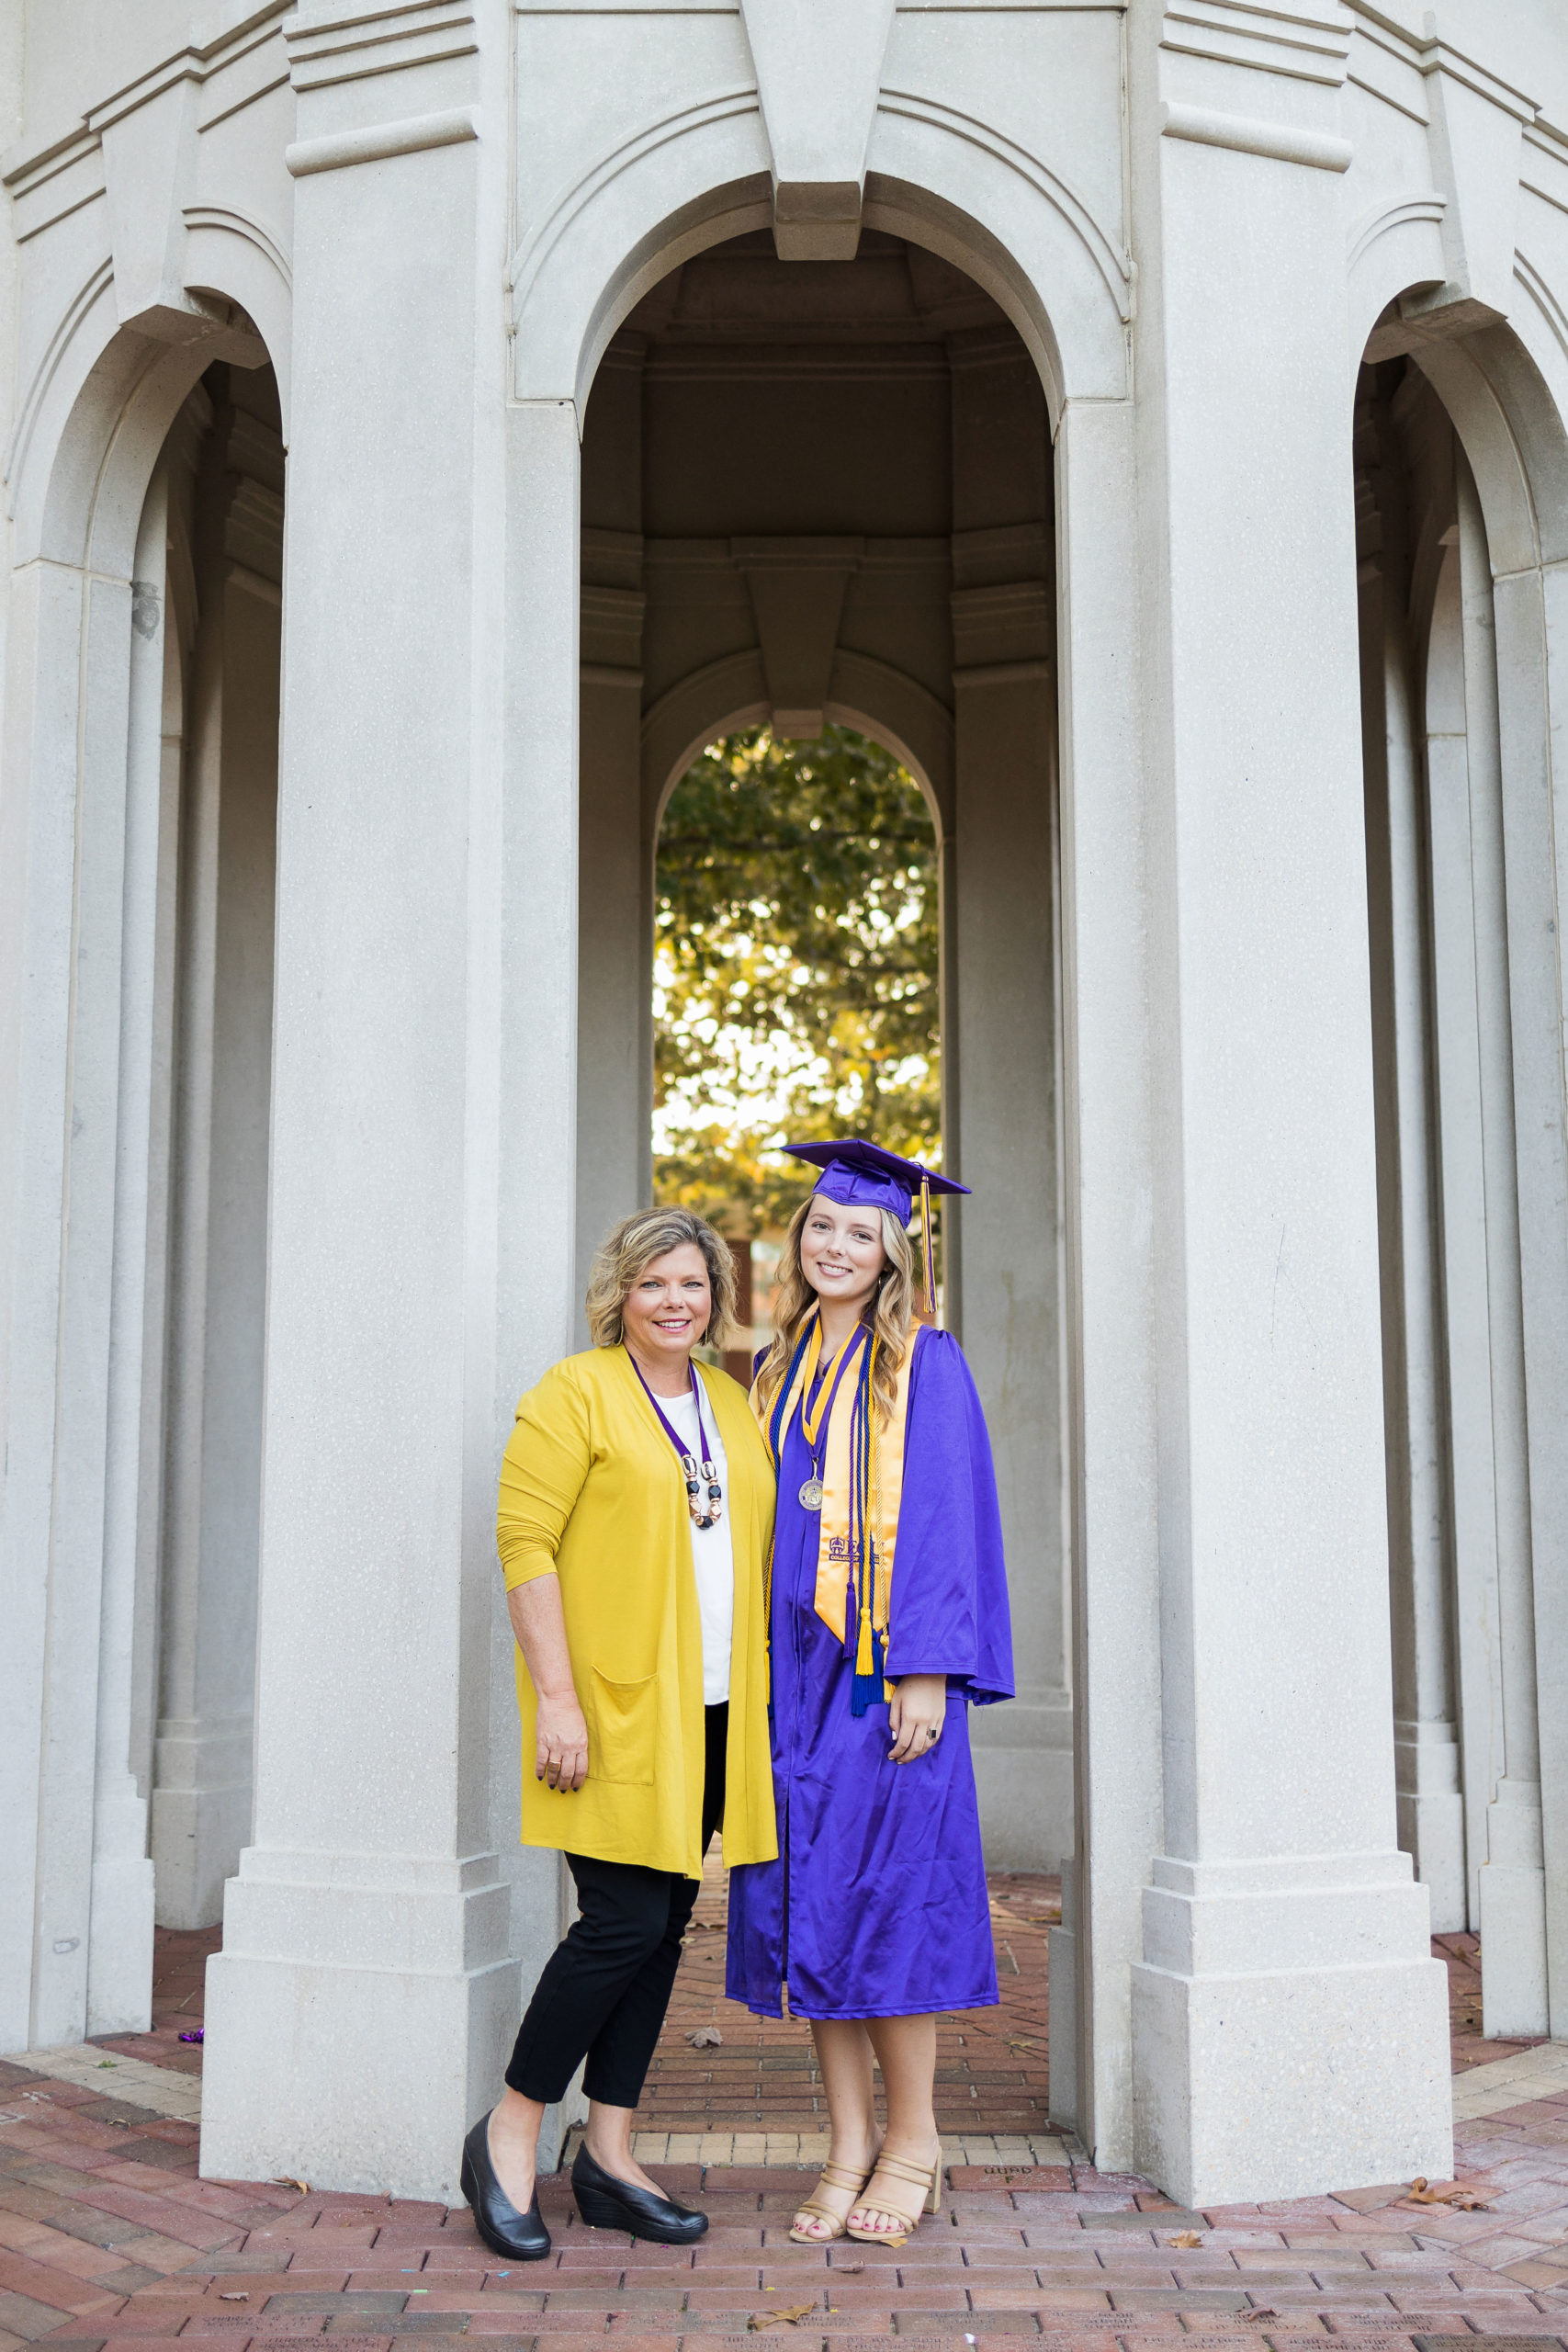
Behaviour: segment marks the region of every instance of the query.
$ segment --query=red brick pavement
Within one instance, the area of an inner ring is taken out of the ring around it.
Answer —
[[[773,2172],[669,2172],[669,2185],[702,2198],[712,2227],[695,2249],[651,2248],[581,2224],[563,2176],[544,2183],[541,2202],[557,2243],[547,2263],[508,2267],[484,2251],[464,2208],[197,2180],[194,2130],[0,2064],[0,2352],[38,2341],[55,2352],[173,2352],[220,2336],[236,2352],[309,2352],[327,2336],[337,2352],[412,2352],[431,2336],[483,2337],[487,2352],[558,2352],[563,2339],[608,2339],[612,2352],[709,2352],[715,2338],[738,2352],[761,2323],[817,2352],[872,2352],[894,2337],[949,2352],[962,2340],[992,2352],[1168,2352],[1174,2343],[1295,2352],[1332,2338],[1352,2352],[1448,2352],[1478,2334],[1568,2347],[1568,2096],[1467,2131],[1466,2175],[1491,2188],[1495,2211],[1470,2215],[1402,2204],[1400,2188],[1186,2214],[1132,2177],[1104,2177],[1079,2164],[1060,2188],[953,2171],[949,2207],[902,2247],[794,2247],[786,2236],[799,2177]]]
[[[826,2113],[807,2027],[800,2020],[759,2018],[724,1996],[726,1897],[722,1863],[711,1857],[666,2023],[639,2111],[639,2128],[650,2131],[820,2131]],[[939,2026],[937,2099],[939,2127],[945,2132],[1010,2133],[1044,2131],[1047,2120],[1047,1929],[1060,1916],[1060,1880],[996,1872],[989,1879],[1001,2007],[943,2016]],[[693,2049],[687,2036],[705,2024],[716,2027],[724,2038],[717,2048]]]
[[[557,2352],[560,2338],[610,2338],[612,2352],[666,2352],[750,2344],[758,2322],[816,2352],[874,2352],[892,2336],[946,2352],[961,2341],[995,2352],[1169,2352],[1174,2344],[1295,2352],[1335,2339],[1352,2352],[1457,2352],[1478,2333],[1568,2352],[1568,2093],[1462,2127],[1462,2177],[1487,2191],[1493,2211],[1469,2214],[1404,2204],[1402,2186],[1187,2215],[1135,2177],[1101,2176],[1083,2163],[1012,2177],[951,2168],[949,2206],[902,2247],[793,2247],[786,2235],[798,2175],[665,2167],[670,2187],[700,2196],[713,2226],[695,2250],[658,2249],[586,2229],[575,2217],[566,2178],[546,2182],[541,2198],[557,2245],[541,2266],[499,2266],[479,2243],[465,2208],[197,2179],[196,2128],[0,2063],[0,2352],[37,2341],[62,2352],[193,2352],[186,2339],[226,2337],[233,2352],[306,2352],[326,2336],[339,2352],[410,2352],[431,2335],[486,2337],[486,2352]],[[660,2053],[659,2120],[738,2121],[766,2088],[770,2121],[788,2111],[816,2122],[802,2028],[754,2021],[723,2003],[717,1933],[694,1931]],[[1043,2094],[1044,1934],[1053,1890],[1042,1881],[994,1882],[1003,2007],[953,2020],[942,2035],[944,2122],[1000,2131]],[[115,2042],[139,2055],[200,2009],[190,1946],[162,1946],[154,2035]],[[1477,2045],[1473,1942],[1439,1939],[1455,1986],[1456,2064],[1502,2054],[1505,2044]],[[728,2068],[682,2059],[692,2018],[736,2031]],[[716,1884],[702,1898],[707,1918],[723,1897]]]
[[[152,2028],[149,2033],[100,2038],[104,2049],[189,2074],[201,2072],[201,2047],[180,2042],[179,2035],[202,2024],[206,1962],[221,1944],[221,1926],[189,1931],[155,1929],[152,2000]]]
[[[1435,1936],[1432,1945],[1434,1956],[1445,1961],[1450,1977],[1451,2056],[1453,2071],[1458,2074],[1472,2066],[1515,2054],[1539,2045],[1540,2039],[1522,2041],[1483,2040],[1483,2035],[1481,1951],[1479,1938],[1466,1931]]]
[[[724,1997],[725,1883],[721,1858],[711,1858],[640,2119],[649,2130],[819,2130],[823,2109],[807,2028],[796,2021],[759,2019]],[[1010,2132],[1043,2129],[1047,2112],[1047,1930],[1060,1916],[1059,1878],[998,1872],[990,1880],[1001,2007],[944,2018],[939,2042],[938,2115],[943,2132]],[[201,2024],[205,1962],[221,1939],[217,1927],[197,1931],[156,1931],[151,2033],[104,2039],[104,2049],[189,2072],[200,2071],[201,2048],[179,2042],[178,2034]],[[1483,2040],[1478,1938],[1461,1932],[1434,1938],[1433,1951],[1450,1969],[1453,2071],[1517,2052],[1534,2043]],[[717,2050],[695,2052],[685,2037],[703,2024],[716,2025],[724,2038]]]

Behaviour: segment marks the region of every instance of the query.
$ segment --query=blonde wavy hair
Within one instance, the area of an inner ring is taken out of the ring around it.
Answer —
[[[905,1226],[885,1210],[880,1210],[881,1234],[887,1263],[863,1317],[879,1343],[872,1375],[879,1424],[886,1424],[896,1402],[897,1374],[918,1323],[920,1294],[913,1246]],[[766,1409],[774,1402],[807,1317],[818,1296],[805,1275],[800,1258],[800,1237],[816,1196],[812,1193],[803,1202],[790,1221],[778,1262],[774,1338],[758,1374],[759,1397]]]
[[[690,1243],[701,1252],[708,1273],[712,1312],[700,1340],[722,1351],[734,1324],[738,1288],[735,1263],[728,1242],[705,1218],[682,1208],[654,1208],[637,1212],[621,1221],[605,1238],[592,1260],[585,1302],[591,1338],[595,1347],[610,1349],[625,1343],[625,1301],[649,1266],[676,1249]]]

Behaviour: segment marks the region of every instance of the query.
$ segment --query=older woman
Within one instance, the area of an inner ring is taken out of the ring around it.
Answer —
[[[502,2099],[466,2141],[461,2184],[485,2243],[515,2261],[540,2258],[550,2250],[535,2188],[536,2142],[546,2106],[559,2100],[584,2058],[590,2117],[571,2177],[583,2221],[667,2244],[701,2237],[706,2218],[667,2197],[632,2157],[631,2123],[669,1999],[708,1842],[721,1822],[727,1858],[757,1863],[777,1854],[769,1757],[762,1578],[774,1505],[772,1468],[743,1391],[724,1374],[692,1362],[700,1342],[722,1343],[736,1294],[728,1247],[702,1218],[681,1210],[650,1210],[624,1220],[597,1253],[587,1298],[593,1348],[559,1363],[522,1400],[502,1468],[497,1535],[515,1640],[524,1755],[522,1842],[565,1851],[581,1912],[542,1973],[517,2039]]]
[[[780,1258],[775,1338],[751,1394],[780,1476],[771,1596],[774,1768],[783,1859],[734,1869],[729,1892],[728,1993],[763,2014],[778,2014],[786,1983],[791,2014],[810,2020],[829,2110],[831,2149],[818,2191],[798,2209],[791,2235],[807,2244],[842,2235],[897,2245],[939,2199],[941,2151],[933,2108],[937,2012],[996,2003],[997,1983],[966,1718],[967,1707],[1012,1696],[1010,1621],[994,1476],[983,1410],[956,1340],[917,1321],[918,1293],[908,1227],[917,1190],[925,1197],[926,1295],[931,1297],[930,1192],[965,1189],[877,1146],[857,1139],[791,1149],[822,1171],[790,1225]],[[886,2132],[876,2131],[874,2058],[886,2094]]]

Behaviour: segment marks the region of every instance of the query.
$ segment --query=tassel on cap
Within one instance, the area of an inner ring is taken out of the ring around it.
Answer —
[[[929,1173],[922,1169],[920,1193],[921,1202],[925,1292],[927,1310],[934,1319],[938,1314],[934,1267],[934,1250],[932,1227],[932,1204]]]
[[[829,1143],[786,1145],[787,1153],[822,1170],[814,1190],[839,1204],[883,1210],[907,1227],[912,1218],[914,1197],[919,1191],[922,1215],[927,1311],[935,1318],[937,1311],[931,1204],[932,1193],[963,1194],[970,1189],[954,1180],[863,1138],[848,1138]]]

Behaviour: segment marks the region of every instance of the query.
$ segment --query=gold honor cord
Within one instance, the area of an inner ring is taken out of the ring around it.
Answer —
[[[886,1593],[878,1589],[876,1529],[879,1499],[876,1473],[876,1416],[874,1381],[878,1341],[874,1334],[868,1351],[863,1410],[866,1422],[863,1442],[861,1490],[858,1497],[859,1544],[851,1543],[858,1555],[854,1562],[859,1590],[859,1626],[854,1674],[863,1679],[874,1674],[873,1629],[880,1635],[885,1654],[887,1627]]]

